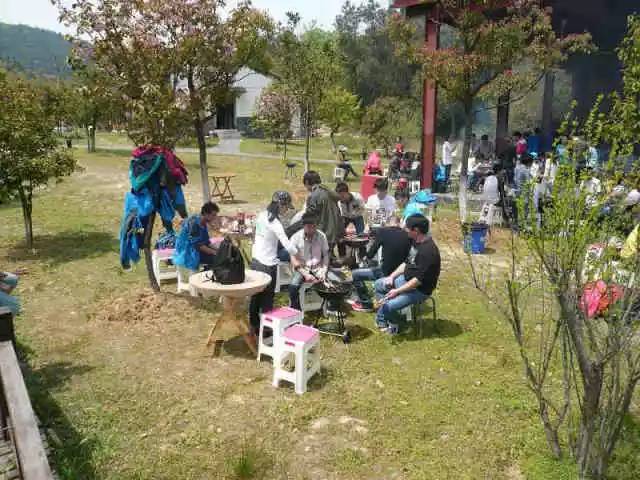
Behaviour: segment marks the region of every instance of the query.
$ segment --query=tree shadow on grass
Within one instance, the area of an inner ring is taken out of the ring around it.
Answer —
[[[96,257],[109,252],[117,252],[118,246],[118,240],[109,233],[98,231],[64,231],[55,234],[41,235],[34,238],[35,253],[28,249],[24,243],[17,244],[9,249],[7,255],[17,261],[35,260],[47,262],[55,265],[81,259]]]
[[[85,374],[93,369],[93,367],[74,364],[70,362],[54,362],[34,370],[29,366],[23,366],[23,372],[34,410],[47,434],[48,442],[51,448],[50,455],[52,467],[61,479],[79,479],[90,480],[97,477],[93,464],[94,452],[98,443],[96,439],[84,436],[76,430],[51,393],[73,377]],[[23,355],[30,350],[20,345],[19,349]]]
[[[610,468],[608,478],[619,480],[635,480],[640,478],[640,448],[640,419],[630,414],[625,419],[619,441],[615,451],[613,461]]]
[[[401,334],[393,337],[393,343],[402,343],[410,341],[419,341],[432,338],[450,338],[455,337],[463,333],[463,328],[459,323],[440,317],[437,318],[436,324],[428,312],[423,320],[422,331],[417,331],[413,324],[406,325]]]

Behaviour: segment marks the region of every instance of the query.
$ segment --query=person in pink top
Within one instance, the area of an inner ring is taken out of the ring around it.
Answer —
[[[374,150],[369,156],[366,163],[365,168],[365,174],[370,175],[382,175],[382,167],[381,160],[380,156],[378,152]]]
[[[527,152],[527,143],[526,139],[522,136],[521,132],[517,131],[514,133],[514,137],[516,149],[516,154],[519,158]]]

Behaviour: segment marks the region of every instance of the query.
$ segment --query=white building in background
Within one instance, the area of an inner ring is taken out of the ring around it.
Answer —
[[[221,130],[236,130],[243,134],[253,135],[250,122],[255,113],[258,100],[263,90],[272,83],[272,78],[256,72],[244,66],[238,73],[232,87],[236,94],[234,101],[228,104],[217,106],[215,118],[207,124],[206,131]],[[295,137],[301,135],[301,124],[299,115],[295,116],[291,128]],[[178,83],[178,88],[186,89],[186,80],[181,79]]]
[[[216,129],[232,130],[236,129],[243,133],[250,131],[250,120],[253,116],[255,112],[256,104],[264,88],[270,85],[272,81],[269,77],[253,71],[247,68],[243,68],[237,73],[233,88],[237,94],[234,102],[226,105],[218,106],[215,120],[211,124]]]

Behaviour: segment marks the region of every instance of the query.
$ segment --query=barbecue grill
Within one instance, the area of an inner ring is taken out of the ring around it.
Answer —
[[[351,333],[346,329],[345,320],[347,316],[346,297],[351,294],[352,286],[351,282],[341,281],[334,281],[329,280],[316,284],[313,288],[323,300],[322,307],[322,316],[329,322],[320,323],[320,319],[316,320],[315,326],[321,333],[339,337],[346,343],[351,342]],[[331,276],[337,276],[333,271]]]

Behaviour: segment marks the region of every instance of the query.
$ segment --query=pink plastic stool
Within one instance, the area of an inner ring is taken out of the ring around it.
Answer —
[[[282,336],[285,330],[295,324],[303,323],[303,313],[290,307],[280,307],[260,315],[260,325],[259,332],[257,361],[260,362],[262,354],[275,358],[277,349],[280,345]],[[272,335],[266,343],[264,332],[265,328],[272,330]]]
[[[274,357],[274,370],[273,383],[274,387],[278,387],[281,380],[294,384],[296,394],[302,394],[306,392],[309,379],[320,371],[319,339],[320,339],[319,331],[313,327],[297,324],[286,329],[281,339],[281,343]],[[293,369],[289,368],[293,364]]]

